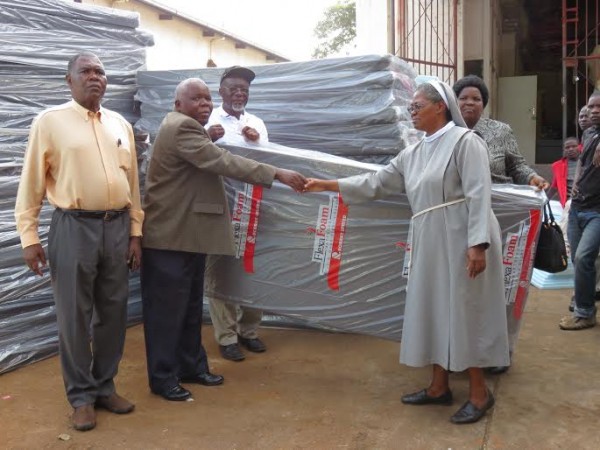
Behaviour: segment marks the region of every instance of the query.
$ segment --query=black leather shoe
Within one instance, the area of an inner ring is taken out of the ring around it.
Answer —
[[[480,409],[478,408],[469,401],[467,401],[452,417],[451,415],[450,421],[455,424],[463,424],[474,423],[480,420],[485,414],[488,410],[494,406],[495,401],[492,394],[488,389],[488,399],[485,405]]]
[[[197,375],[197,376],[189,378],[182,378],[180,382],[187,383],[195,383],[200,384],[206,386],[214,386],[223,384],[224,380],[224,377],[220,375],[216,375],[209,372],[205,372]]]
[[[436,397],[432,397],[427,394],[427,388],[422,390],[411,394],[404,395],[401,399],[402,403],[412,405],[425,405],[429,404],[446,405],[452,405],[453,399],[452,392],[449,390],[445,393],[440,396]]]
[[[494,375],[499,375],[507,372],[510,368],[510,366],[491,366],[493,367],[488,367],[484,369],[486,373]]]
[[[245,359],[244,355],[241,351],[238,344],[234,343],[229,345],[224,346],[220,345],[219,348],[221,354],[223,358],[233,361],[241,361]]]
[[[248,350],[252,352],[259,353],[266,351],[266,347],[264,343],[258,338],[250,338],[252,339],[241,337],[243,336],[238,336],[238,341]]]
[[[188,399],[192,396],[191,392],[181,386],[182,385],[177,384],[177,385],[159,392],[153,392],[156,394],[161,396],[167,400],[172,401],[184,401]]]

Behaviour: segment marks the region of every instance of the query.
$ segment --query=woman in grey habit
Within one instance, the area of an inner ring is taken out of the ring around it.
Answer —
[[[432,381],[427,388],[402,397],[402,403],[414,405],[435,404],[451,405],[454,400],[449,385],[449,372],[468,371],[470,386],[469,400],[449,419],[455,424],[477,422],[494,405],[494,397],[486,386],[482,368],[492,366],[504,366],[509,364],[508,342],[503,289],[500,228],[491,208],[491,180],[486,146],[479,136],[469,131],[460,113],[454,93],[449,86],[437,80],[418,86],[409,109],[414,127],[427,133],[420,142],[405,149],[386,166],[373,173],[337,180],[309,179],[304,191],[339,191],[347,204],[379,199],[395,193],[406,193],[413,212],[411,224],[411,254],[400,362],[417,367],[432,365]]]

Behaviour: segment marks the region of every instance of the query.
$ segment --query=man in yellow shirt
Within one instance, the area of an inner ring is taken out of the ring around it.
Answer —
[[[16,201],[15,216],[26,263],[40,277],[47,261],[38,234],[39,216],[44,196],[54,208],[48,239],[48,253],[59,335],[59,352],[67,398],[74,409],[72,420],[74,428],[81,431],[92,429],[96,423],[95,407],[101,407],[118,414],[130,413],[135,406],[115,392],[114,380],[123,351],[125,334],[128,292],[128,265],[136,270],[141,260],[141,234],[143,213],[141,209],[135,145],[131,127],[122,116],[100,106],[107,84],[104,67],[96,55],[84,51],[69,60],[66,78],[73,98],[70,102],[43,111],[32,124]]]

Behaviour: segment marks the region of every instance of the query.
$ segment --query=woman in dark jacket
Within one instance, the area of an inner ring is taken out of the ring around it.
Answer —
[[[460,79],[454,84],[453,89],[458,99],[460,111],[468,127],[479,133],[487,144],[489,151],[490,167],[493,183],[511,183],[535,186],[539,189],[545,189],[549,187],[549,183],[528,166],[524,158],[519,151],[516,139],[509,125],[496,120],[481,117],[489,99],[489,92],[482,79],[474,75],[469,75]]]

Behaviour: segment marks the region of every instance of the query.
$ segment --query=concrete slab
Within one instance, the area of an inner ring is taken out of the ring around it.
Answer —
[[[599,355],[600,327],[571,333],[559,330],[557,321],[566,313],[571,291],[535,290],[531,293],[513,367],[507,374],[490,378],[489,383],[498,400],[493,412],[476,425],[454,426],[447,419],[467,399],[467,380],[465,374],[453,374],[451,380],[456,399],[455,406],[408,407],[399,402],[402,394],[425,386],[429,382],[430,369],[412,369],[398,364],[398,344],[370,337],[299,330],[263,329],[262,334],[269,348],[265,354],[249,354],[244,362],[235,363],[220,359],[210,326],[202,333],[210,358],[211,370],[226,377],[225,385],[217,387],[188,385],[194,394],[194,401],[182,403],[167,402],[149,392],[147,387],[142,325],[128,329],[126,348],[117,382],[119,392],[137,404],[135,412],[123,417],[99,410],[97,429],[84,433],[73,431],[69,421],[70,409],[64,395],[58,359],[54,358],[0,376],[0,448],[96,449],[107,448],[147,449],[467,449],[600,449],[600,360]],[[59,440],[61,433],[70,436],[68,441]]]

